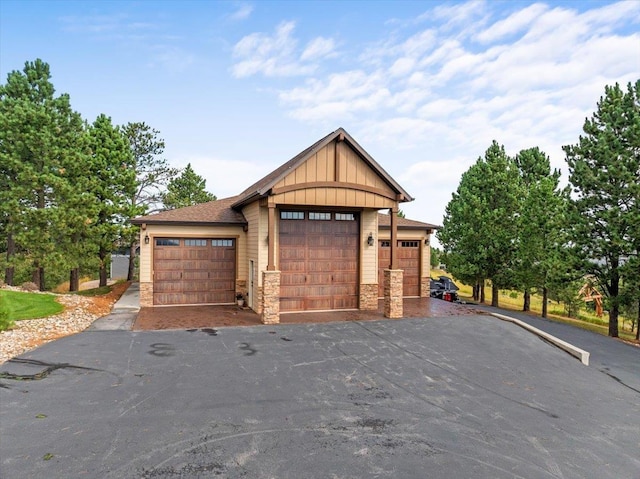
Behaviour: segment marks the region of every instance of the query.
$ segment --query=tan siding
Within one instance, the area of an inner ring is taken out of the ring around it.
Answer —
[[[259,261],[258,266],[259,278],[259,285],[262,286],[262,276],[261,272],[267,269],[268,261],[268,207],[261,207],[259,210],[260,234],[259,249]],[[275,244],[276,252],[278,247],[278,236],[276,230],[275,234]],[[278,222],[276,218],[276,229]],[[276,216],[277,218],[278,213],[276,210]],[[277,261],[277,254],[276,256],[276,263]],[[277,270],[277,263],[276,268]]]
[[[247,262],[251,260],[255,261],[257,277],[257,285],[262,285],[262,277],[261,272],[267,268],[268,256],[268,245],[267,241],[268,229],[268,208],[259,206],[258,202],[254,202],[243,209],[243,213],[249,225],[247,234],[248,238],[248,245]]]
[[[141,283],[152,282],[151,272],[152,270],[151,266],[152,262],[152,241],[147,245],[144,240],[145,235],[148,234],[148,230],[146,231],[140,230],[140,245],[139,274]]]
[[[421,272],[423,278],[427,278],[430,277],[430,235],[426,235],[425,238],[429,240],[428,242],[429,244],[424,245],[425,241],[423,239],[422,243],[422,253],[421,257],[422,259]]]
[[[254,202],[242,209],[242,211],[248,223],[247,238],[247,256],[246,260],[248,269],[248,264],[249,260],[253,260],[256,265],[258,264],[258,254],[259,230],[259,224],[258,213],[259,209],[258,202]]]
[[[266,270],[268,259],[268,245],[267,241],[268,227],[268,209],[265,207],[260,207],[257,201],[243,208],[243,213],[248,223],[248,230],[247,234],[248,242],[247,257],[246,261],[248,270],[249,260],[253,260],[255,269],[254,286],[252,302],[254,311],[261,313],[260,294],[262,286],[262,271]]]
[[[294,205],[326,206],[360,207],[363,208],[373,208],[380,209],[393,207],[393,200],[368,192],[345,188],[312,188],[304,190],[290,191],[273,196],[277,204]]]
[[[378,281],[378,257],[377,238],[378,234],[377,215],[377,211],[366,210],[361,213],[361,275],[360,284],[376,284]],[[373,233],[374,241],[374,246],[368,246],[367,241],[369,233]]]
[[[337,147],[339,151],[339,177],[336,178],[335,163],[336,143],[333,142],[312,155],[302,164],[274,185],[274,189],[296,185],[302,186],[307,183],[335,181],[377,188],[384,192],[388,196],[395,197],[394,191],[365,162],[358,154],[344,143],[338,143]],[[301,188],[300,190],[287,192],[277,197],[277,203],[288,204],[334,206],[352,206],[376,208],[390,207],[392,202],[383,196],[354,189],[343,189],[319,188],[307,189]]]

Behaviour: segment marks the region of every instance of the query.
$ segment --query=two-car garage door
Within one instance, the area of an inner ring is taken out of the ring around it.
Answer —
[[[221,304],[234,302],[236,266],[236,239],[200,238],[156,238],[154,242],[154,288],[153,299],[155,305],[200,304]]]

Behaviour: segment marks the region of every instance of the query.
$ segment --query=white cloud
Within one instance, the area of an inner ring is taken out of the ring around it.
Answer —
[[[391,169],[398,168],[399,178],[409,189],[432,188],[434,183],[445,184],[453,192],[461,173],[483,154],[493,139],[504,145],[512,155],[527,147],[539,146],[550,155],[554,167],[562,167],[564,156],[560,146],[577,141],[584,119],[592,114],[606,84],[630,82],[640,77],[640,34],[636,28],[640,20],[640,2],[620,2],[596,8],[553,7],[541,2],[528,5],[508,4],[509,13],[504,14],[505,4],[475,1],[434,7],[416,20],[389,22],[391,30],[367,45],[343,44],[349,67],[323,73],[304,62],[335,51],[333,42],[321,37],[308,43],[299,55],[291,24],[286,36],[290,50],[284,56],[270,50],[267,58],[275,58],[275,65],[296,65],[303,77],[289,88],[278,90],[279,100],[292,118],[314,125],[345,125],[367,148],[392,154]],[[276,35],[252,39],[276,43]],[[252,71],[268,75],[263,66]]]
[[[244,3],[239,5],[236,11],[232,13],[229,17],[231,20],[238,21],[247,19],[252,13],[254,9],[252,5]]]
[[[334,54],[335,46],[334,40],[330,38],[317,37],[310,42],[305,49],[300,57],[301,61],[313,60]]]
[[[527,27],[538,17],[543,13],[548,10],[548,6],[544,4],[536,3],[514,13],[505,19],[496,22],[490,25],[483,31],[476,35],[476,39],[482,43],[486,43],[493,42],[504,37],[521,31]]]
[[[234,76],[240,78],[260,74],[268,77],[291,76],[302,76],[312,74],[318,67],[317,61],[333,55],[335,47],[333,39],[321,37],[317,37],[310,41],[305,49],[300,54],[297,47],[298,41],[293,35],[295,27],[295,22],[289,20],[278,25],[273,35],[258,32],[250,34],[244,37],[234,46],[233,54],[237,61],[231,69]]]

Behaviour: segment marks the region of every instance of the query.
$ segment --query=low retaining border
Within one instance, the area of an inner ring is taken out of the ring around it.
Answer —
[[[543,338],[559,348],[567,352],[580,360],[583,364],[588,366],[589,364],[590,353],[556,337],[515,318],[497,313],[489,313],[493,316],[499,319],[513,323]]]

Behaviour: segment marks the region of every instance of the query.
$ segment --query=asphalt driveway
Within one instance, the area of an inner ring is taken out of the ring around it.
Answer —
[[[99,478],[157,477],[344,478],[376,477],[493,478],[640,478],[640,394],[514,325],[485,315],[439,318],[147,332],[109,331],[84,332],[46,345],[0,368],[24,379],[0,379],[0,477],[13,478],[92,477]]]

